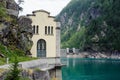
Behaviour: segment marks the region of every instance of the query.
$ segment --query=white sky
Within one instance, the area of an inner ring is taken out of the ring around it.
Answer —
[[[20,6],[24,9],[22,10],[24,11],[20,12],[21,15],[32,14],[32,11],[38,10],[42,9],[47,11],[51,13],[50,14],[51,16],[55,16],[60,13],[60,11],[71,1],[69,0],[24,0],[24,3]],[[14,0],[16,1],[18,0]]]

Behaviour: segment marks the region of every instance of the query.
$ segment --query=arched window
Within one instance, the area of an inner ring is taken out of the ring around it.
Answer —
[[[33,27],[33,34],[35,34],[35,24]]]
[[[45,26],[45,34],[47,34],[47,26]]]
[[[38,34],[39,30],[39,26],[37,24],[36,30],[36,34]]]
[[[51,28],[51,35],[53,35],[53,25]]]
[[[48,34],[50,34],[50,26],[48,26]]]

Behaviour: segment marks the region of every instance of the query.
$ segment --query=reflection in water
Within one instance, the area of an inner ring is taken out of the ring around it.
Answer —
[[[69,67],[69,58],[67,58],[67,67]]]
[[[76,61],[74,57],[73,62],[73,67],[75,67],[75,63]]]
[[[62,80],[120,80],[120,60],[112,60],[108,59],[110,60],[102,59],[101,60],[95,59],[85,59],[73,58],[65,59],[65,58],[61,60],[63,61],[67,61],[67,66],[63,66],[62,69]]]

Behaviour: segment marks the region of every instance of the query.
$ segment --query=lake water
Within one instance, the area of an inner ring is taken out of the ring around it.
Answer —
[[[99,60],[97,59],[87,59],[71,58],[64,58],[63,57],[62,62],[67,64],[67,65],[62,67],[62,80],[120,80],[120,60],[103,59],[100,60],[99,58]]]

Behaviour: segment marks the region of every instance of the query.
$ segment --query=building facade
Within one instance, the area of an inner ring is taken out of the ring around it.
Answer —
[[[46,11],[42,10],[36,10],[38,11],[33,11],[33,14],[29,14],[27,15],[32,21],[32,26],[33,32],[34,34],[32,38],[33,44],[32,49],[31,47],[31,52],[33,57],[60,57],[60,23],[56,21],[55,22],[55,17],[51,16],[50,17],[50,13]]]

